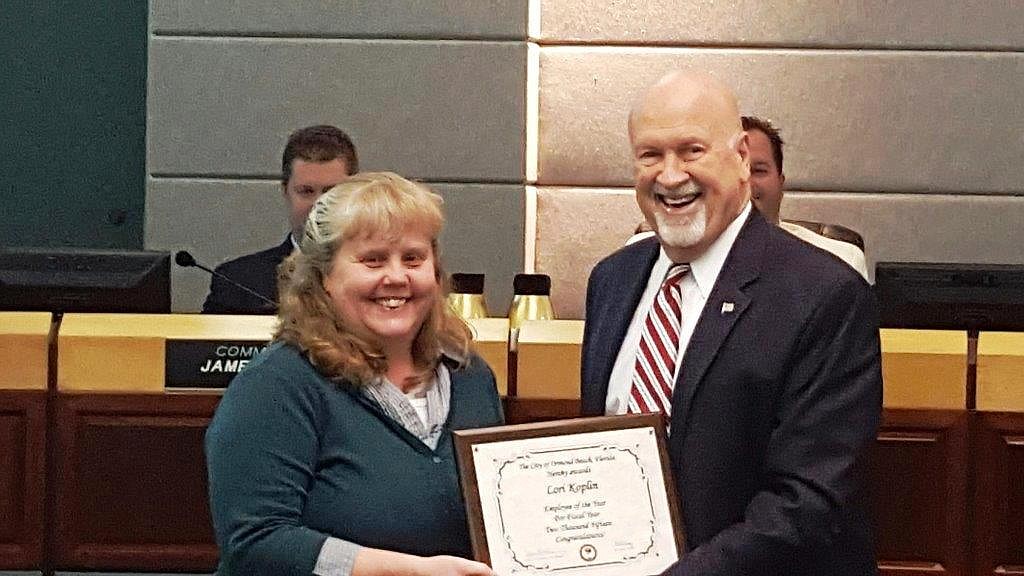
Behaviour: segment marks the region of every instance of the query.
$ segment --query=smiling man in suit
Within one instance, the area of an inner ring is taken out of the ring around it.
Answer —
[[[731,88],[706,74],[674,71],[649,88],[628,116],[637,202],[657,236],[624,247],[595,266],[588,285],[582,372],[582,406],[588,415],[661,411],[669,424],[668,450],[682,513],[688,551],[666,573],[674,576],[711,575],[861,576],[876,573],[871,525],[867,511],[866,460],[880,421],[882,392],[877,313],[869,286],[855,271],[766,221],[751,205],[749,148]]]

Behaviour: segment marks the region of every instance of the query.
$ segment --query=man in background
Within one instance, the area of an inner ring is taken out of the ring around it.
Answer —
[[[624,247],[596,265],[588,284],[581,378],[582,409],[586,415],[662,412],[669,426],[667,453],[681,507],[687,550],[665,573],[671,576],[871,576],[877,572],[867,497],[867,463],[881,417],[882,385],[877,309],[871,288],[847,265],[769,223],[750,203],[750,150],[732,90],[707,74],[674,71],[653,85],[629,114],[629,127],[637,203],[656,235]]]
[[[797,224],[780,220],[780,213],[785,177],[783,170],[783,141],[779,132],[769,121],[753,116],[742,116],[742,125],[748,136],[751,170],[750,180],[753,204],[768,221],[776,224],[797,237],[835,255],[856,270],[867,280],[868,276],[864,252],[853,244],[824,236]]]
[[[318,125],[299,129],[291,134],[283,152],[281,190],[286,205],[291,231],[280,245],[231,260],[220,265],[211,279],[210,291],[203,305],[202,313],[221,314],[276,314],[277,288],[277,267],[298,245],[309,210],[320,196],[332,187],[358,171],[358,157],[352,141],[342,130],[330,125]],[[228,282],[223,276],[256,292],[258,297]]]

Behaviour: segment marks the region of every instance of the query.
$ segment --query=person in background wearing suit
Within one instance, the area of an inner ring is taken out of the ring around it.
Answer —
[[[743,129],[747,132],[750,154],[752,201],[756,209],[768,220],[778,225],[788,232],[837,256],[860,273],[867,280],[868,276],[864,253],[856,246],[850,243],[823,236],[797,224],[780,220],[780,213],[785,177],[783,170],[783,141],[779,132],[769,121],[753,116],[742,116]]]
[[[870,287],[852,268],[773,225],[751,207],[749,137],[742,129],[736,98],[728,86],[700,72],[672,72],[649,89],[628,116],[637,203],[657,235],[622,248],[596,265],[588,284],[582,364],[582,405],[587,415],[662,411],[669,425],[668,453],[682,513],[687,551],[665,573],[674,576],[806,575],[861,576],[877,573],[866,495],[866,463],[880,421],[882,390],[877,312]]]
[[[329,189],[358,171],[358,157],[352,141],[342,130],[330,125],[318,125],[299,129],[291,134],[285,147],[282,160],[282,194],[286,203],[291,231],[280,245],[228,261],[218,266],[216,272],[255,291],[267,300],[261,299],[231,284],[215,274],[211,278],[210,290],[201,312],[212,314],[274,314],[277,310],[265,300],[277,301],[277,267],[297,246],[307,216],[314,202]]]

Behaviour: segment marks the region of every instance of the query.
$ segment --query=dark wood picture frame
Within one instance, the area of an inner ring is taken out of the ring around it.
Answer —
[[[685,537],[682,527],[679,503],[667,456],[664,419],[660,413],[582,418],[455,431],[453,437],[461,485],[466,504],[468,525],[475,560],[491,565],[491,555],[488,546],[480,490],[477,477],[473,449],[475,445],[529,439],[641,428],[652,428],[656,440],[661,469],[677,556],[682,557],[685,547]]]

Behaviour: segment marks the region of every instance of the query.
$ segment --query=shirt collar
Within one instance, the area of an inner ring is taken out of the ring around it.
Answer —
[[[710,245],[706,251],[697,258],[690,262],[690,274],[702,296],[707,300],[739,233],[751,213],[751,204],[749,199],[739,214],[726,228],[718,238]],[[666,270],[673,264],[662,246],[660,251],[658,264]]]

